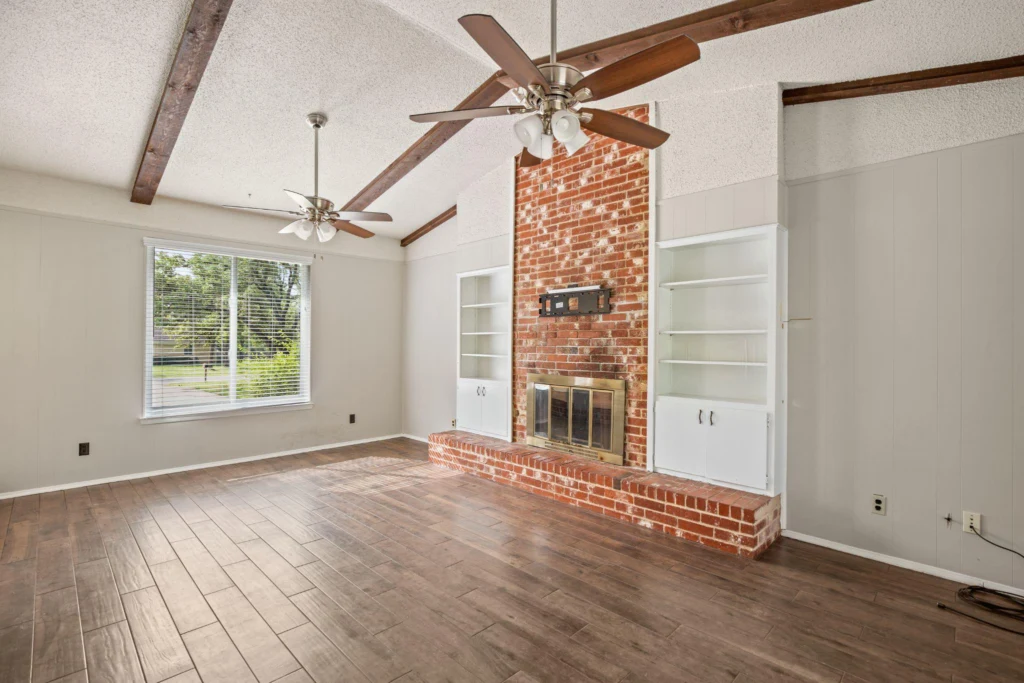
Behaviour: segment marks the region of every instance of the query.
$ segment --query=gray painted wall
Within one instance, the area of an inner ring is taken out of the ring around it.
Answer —
[[[407,262],[405,276],[403,335],[403,432],[425,439],[430,433],[449,429],[456,414],[456,352],[457,347],[456,274],[456,252],[451,251]],[[454,229],[450,222],[434,231]]]
[[[789,332],[789,455],[788,526],[793,531],[1024,588],[1024,561],[963,533],[957,522],[950,529],[942,518],[949,512],[958,522],[964,509],[983,513],[983,530],[999,543],[1024,548],[1024,135],[900,159],[790,186],[790,317],[813,317],[813,321],[792,323]],[[869,503],[874,492],[889,496],[888,516],[872,515]]]
[[[36,214],[14,209],[0,210],[0,327],[0,493],[163,469],[399,433],[401,404],[402,262],[325,253],[317,256],[312,268],[312,409],[161,424],[140,425],[143,395],[143,352],[145,296],[144,236],[197,241],[180,235],[99,221]],[[76,444],[91,441],[91,456],[78,457]],[[348,424],[348,413],[357,413],[355,425]]]

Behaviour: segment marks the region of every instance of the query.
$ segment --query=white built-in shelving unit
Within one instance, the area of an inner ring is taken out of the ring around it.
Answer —
[[[785,309],[787,236],[783,226],[767,225],[655,243],[652,291],[656,323],[651,372],[654,382],[655,416],[652,469],[774,495],[784,486],[785,428],[785,358],[786,350]]]
[[[457,428],[501,438],[509,437],[509,393],[511,370],[511,275],[508,266],[458,274],[459,333],[458,346]]]

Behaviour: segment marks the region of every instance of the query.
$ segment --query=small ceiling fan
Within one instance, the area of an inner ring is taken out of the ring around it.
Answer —
[[[308,196],[289,190],[283,190],[303,210],[292,211],[264,208],[224,205],[227,208],[283,213],[301,217],[278,231],[283,234],[293,233],[305,241],[315,232],[320,242],[326,242],[332,239],[339,230],[364,238],[372,237],[375,233],[348,222],[353,220],[392,222],[392,217],[386,213],[358,211],[336,211],[332,202],[318,195],[319,157],[319,131],[327,124],[327,117],[321,113],[311,113],[306,118],[307,122],[314,130],[314,195]]]
[[[656,148],[668,139],[669,133],[633,119],[604,110],[582,107],[583,102],[606,98],[639,86],[692,63],[701,58],[698,45],[685,35],[670,39],[613,63],[586,76],[573,66],[557,62],[557,0],[551,0],[551,45],[550,62],[536,65],[491,15],[472,14],[461,17],[458,21],[505,73],[521,86],[512,91],[519,105],[466,109],[411,115],[411,120],[418,122],[453,121],[506,115],[531,114],[514,124],[515,134],[524,147],[519,159],[521,166],[532,166],[553,156],[553,142],[557,139],[571,156],[590,141],[583,129],[645,148]]]

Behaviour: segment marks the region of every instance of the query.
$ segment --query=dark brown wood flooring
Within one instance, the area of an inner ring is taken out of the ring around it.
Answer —
[[[936,609],[935,601],[953,602],[956,584],[786,539],[757,562],[740,559],[428,464],[424,444],[402,439],[321,452],[0,501],[0,682],[219,682],[582,683],[812,681],[944,681],[950,683],[1024,680],[1024,640]]]

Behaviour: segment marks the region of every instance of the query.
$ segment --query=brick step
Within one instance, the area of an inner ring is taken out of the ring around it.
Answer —
[[[781,532],[781,496],[770,497],[638,469],[611,465],[577,456],[457,431],[448,431],[429,435],[429,459],[436,464],[555,499],[561,502],[669,534],[735,555],[757,558],[778,538]]]

